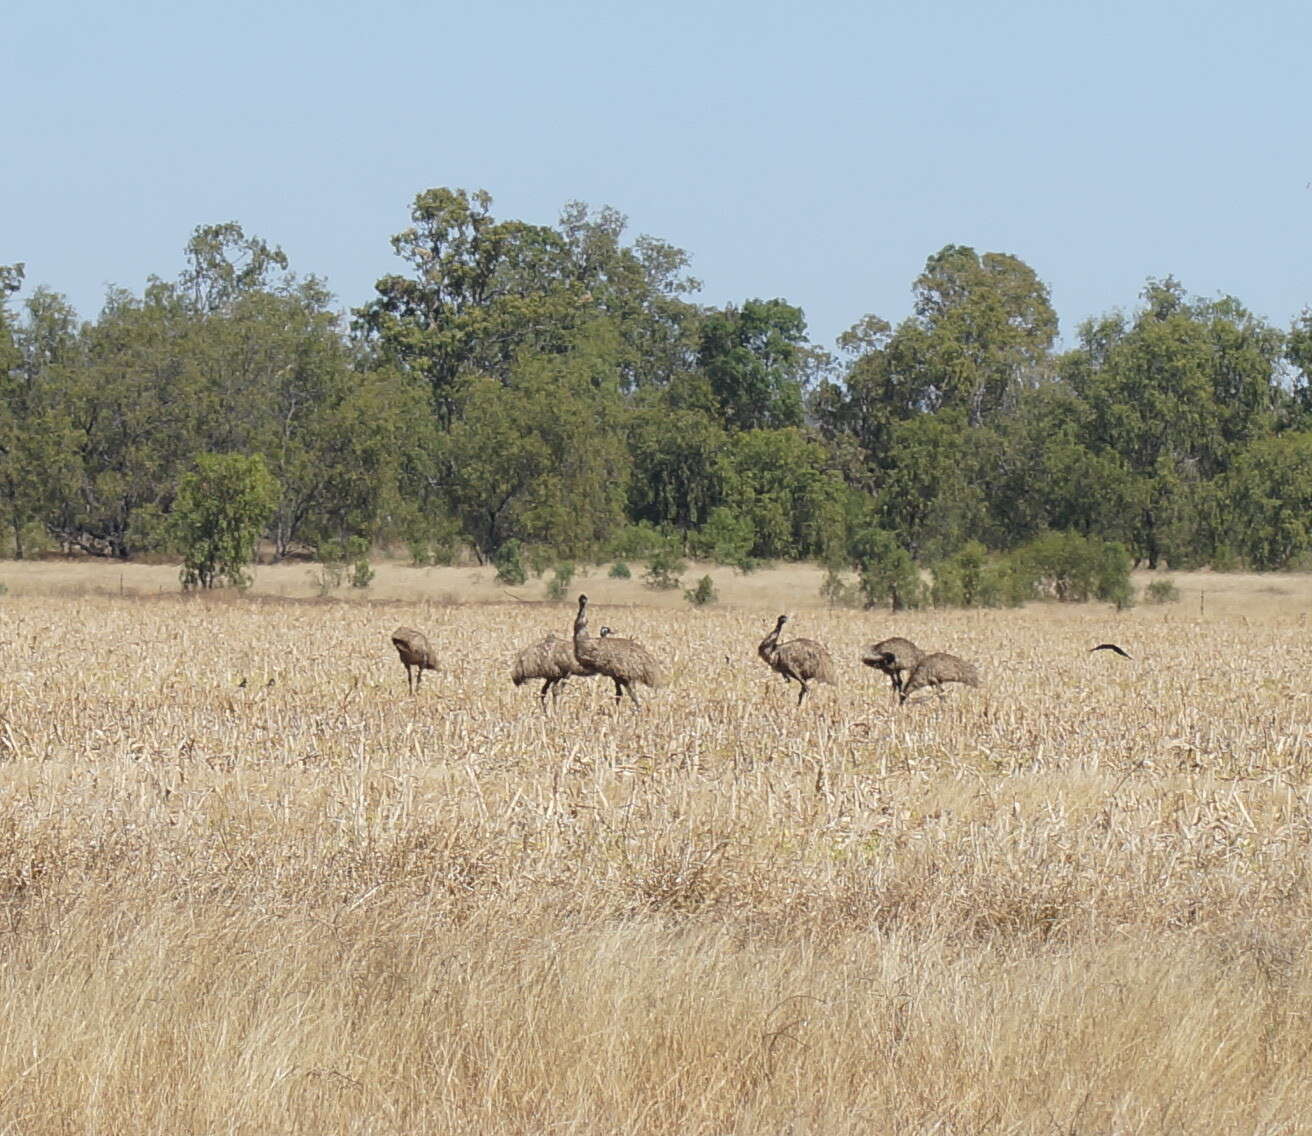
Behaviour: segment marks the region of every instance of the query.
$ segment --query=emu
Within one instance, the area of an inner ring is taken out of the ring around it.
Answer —
[[[391,635],[391,639],[406,670],[408,686],[412,693],[417,692],[424,670],[436,670],[436,656],[428,639],[424,634],[412,628],[402,626],[396,629]]]
[[[639,683],[655,688],[663,685],[666,680],[665,672],[659,661],[644,647],[632,640],[610,636],[593,638],[588,635],[587,596],[581,593],[574,628],[573,645],[576,661],[586,674],[598,674],[611,678],[614,683],[617,704],[621,702],[624,694],[628,694],[635,707],[641,707],[633,685]]]
[[[912,692],[925,687],[933,687],[942,698],[942,684],[956,682],[975,687],[979,685],[978,673],[974,665],[948,653],[938,652],[924,656],[914,668],[900,691],[900,701],[904,703]]]
[[[779,643],[779,635],[788,617],[780,614],[773,629],[758,645],[758,655],[787,682],[796,680],[802,686],[798,699],[799,708],[813,681],[836,685],[832,661],[828,651],[822,644],[810,639],[796,639]]]
[[[862,663],[887,675],[890,679],[894,691],[900,695],[906,677],[925,656],[925,652],[909,640],[901,637],[893,637],[869,645],[863,650],[861,658]]]
[[[559,693],[559,685],[572,676],[588,676],[592,673],[586,670],[577,662],[572,641],[550,633],[542,639],[520,650],[516,656],[511,674],[515,687],[536,679],[544,679],[539,697],[545,713],[547,693],[551,693],[553,706]],[[610,627],[602,627],[599,634],[604,638],[612,634]]]

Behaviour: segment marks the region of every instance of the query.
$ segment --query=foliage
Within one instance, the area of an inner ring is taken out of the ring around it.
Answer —
[[[718,506],[712,512],[706,524],[692,537],[690,544],[695,555],[719,563],[733,566],[744,572],[750,572],[758,563],[751,554],[756,538],[750,518],[735,513],[728,507]]]
[[[250,584],[245,568],[253,560],[256,543],[276,504],[278,487],[260,455],[222,454],[202,454],[197,458],[195,468],[182,477],[170,519],[174,542],[183,554],[182,584],[185,590],[195,587],[210,588],[222,583],[242,589]]]
[[[1096,599],[1114,603],[1119,607],[1129,606],[1134,600],[1130,580],[1131,561],[1128,552],[1121,544],[1070,532],[1044,534],[1014,551],[1011,558],[1015,571],[1037,598],[1049,598],[1064,602],[1085,602]]]
[[[684,589],[684,596],[688,603],[695,607],[703,607],[718,601],[718,596],[712,577],[704,574],[693,589]]]
[[[1256,570],[1282,569],[1312,549],[1312,432],[1299,431],[1257,441],[1240,452],[1226,482],[1230,521],[1229,534],[1234,547]]]
[[[554,601],[562,601],[565,597],[575,574],[575,565],[570,562],[564,562],[556,566],[551,579],[547,584],[546,591],[547,596]]]
[[[626,562],[617,560],[612,565],[608,574],[610,578],[619,579],[627,579],[631,578],[631,570]]]
[[[648,564],[648,569],[643,578],[646,586],[655,590],[671,590],[679,587],[681,583],[680,576],[687,566],[673,547],[667,545],[654,554]]]
[[[839,570],[829,567],[819,592],[830,608],[859,608],[865,605],[859,581],[847,582]]]
[[[807,342],[805,313],[783,299],[754,299],[716,309],[695,307],[687,253],[649,235],[630,239],[619,211],[568,202],[553,225],[496,217],[485,192],[435,187],[414,198],[409,226],[392,241],[405,267],[378,281],[376,299],[357,311],[352,338],[322,280],[294,274],[278,246],[230,221],[194,229],[176,277],[152,276],[140,294],[112,288],[97,319],[82,322],[63,296],[40,287],[19,300],[23,266],[0,266],[0,527],[16,558],[47,548],[125,558],[167,550],[178,487],[202,454],[260,454],[279,491],[263,534],[275,556],[326,555],[353,538],[408,547],[416,563],[495,562],[511,540],[526,571],[577,560],[648,561],[666,548],[748,570],[762,561],[808,559],[850,568],[854,534],[883,530],[915,565],[932,565],[936,604],[1021,602],[1032,557],[1006,555],[1054,532],[1125,545],[1134,565],[1283,567],[1304,563],[1312,553],[1312,313],[1282,334],[1231,297],[1192,299],[1174,278],[1148,280],[1137,307],[1086,320],[1071,351],[1053,353],[1056,327],[1047,285],[1018,257],[949,244],[928,258],[913,286],[915,313],[896,326],[869,314],[840,338],[836,359]],[[890,603],[888,574],[901,572],[898,603],[920,602],[902,555],[892,567],[867,565],[867,585]],[[1132,598],[1126,584],[1107,586],[1108,602]]]
[[[496,579],[499,583],[510,586],[520,586],[528,580],[528,570],[523,562],[521,545],[518,540],[512,538],[500,546],[492,562],[496,569]]]
[[[1181,598],[1180,588],[1171,579],[1166,578],[1151,581],[1144,590],[1144,601],[1151,604],[1162,604],[1179,602]]]
[[[805,346],[806,321],[801,310],[780,299],[765,301],[755,299],[746,301],[741,308],[730,306],[710,314],[703,320],[697,360],[715,399],[723,425],[730,430],[777,429],[802,425],[802,391],[808,356]]]
[[[923,602],[923,588],[917,568],[909,552],[899,544],[893,534],[882,529],[870,528],[858,534],[852,542],[851,553],[859,575],[859,586],[867,609],[887,601],[892,611],[918,608]]]

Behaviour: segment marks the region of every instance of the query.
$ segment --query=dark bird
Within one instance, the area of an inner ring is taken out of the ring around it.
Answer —
[[[779,635],[788,617],[780,614],[773,629],[758,645],[758,655],[787,682],[796,680],[801,686],[798,701],[799,707],[813,682],[836,684],[832,661],[828,651],[822,644],[810,639],[795,639],[780,643]]]
[[[412,692],[416,692],[422,681],[423,670],[436,670],[436,658],[430,643],[424,634],[412,628],[399,626],[391,635],[391,639],[406,670],[408,686]]]
[[[544,680],[539,696],[544,712],[548,691],[552,696],[553,706],[559,693],[559,685],[572,676],[590,676],[593,672],[586,671],[575,657],[573,640],[550,634],[542,639],[520,650],[516,656],[511,673],[512,680],[517,687],[529,681],[540,679]],[[612,634],[610,627],[602,627],[599,634],[604,638]]]
[[[1101,650],[1110,650],[1123,657],[1129,659],[1133,659],[1126,651],[1116,644],[1108,643],[1104,643],[1090,649],[1090,653]]]
[[[925,655],[913,669],[900,692],[900,701],[905,702],[911,693],[921,688],[932,687],[942,696],[942,684],[955,682],[974,687],[979,685],[978,674],[974,665],[948,653],[938,652]]]
[[[894,691],[900,694],[905,678],[923,658],[925,653],[912,642],[902,637],[893,637],[869,645],[863,649],[861,660],[863,664],[884,673],[890,678]]]
[[[614,683],[617,704],[626,692],[636,707],[641,706],[633,687],[636,682],[655,688],[664,684],[666,677],[660,662],[644,647],[632,640],[606,635],[594,639],[587,634],[587,595],[580,595],[578,612],[574,625],[573,646],[576,660],[586,674],[598,674],[611,678]]]

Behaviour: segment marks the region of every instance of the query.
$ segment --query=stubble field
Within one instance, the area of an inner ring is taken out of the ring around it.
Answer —
[[[604,579],[586,580],[595,622],[640,640],[668,662],[671,685],[619,710],[601,682],[570,680],[551,715],[507,679],[513,648],[572,623],[571,605],[81,595],[30,584],[0,601],[0,1132],[417,1133],[1303,1132],[1312,1129],[1312,878],[1312,712],[1306,592],[1211,577],[1174,606],[900,614],[823,611],[811,585],[782,575],[712,609],[630,604]],[[861,643],[895,633],[976,661],[984,685],[895,705],[886,679],[859,666]],[[779,610],[796,614],[787,631],[828,643],[841,680],[803,705],[753,651]],[[428,631],[443,665],[412,698],[387,634],[403,622]],[[1110,638],[1132,650],[1133,662],[1087,648]]]

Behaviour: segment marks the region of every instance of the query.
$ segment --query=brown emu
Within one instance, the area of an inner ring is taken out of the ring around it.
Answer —
[[[796,639],[779,643],[779,635],[788,617],[780,614],[773,629],[758,645],[758,655],[787,682],[796,680],[802,686],[798,699],[799,707],[809,690],[812,681],[836,685],[832,661],[828,651],[822,644],[810,639]]]
[[[587,595],[580,595],[578,612],[574,626],[573,646],[576,660],[586,674],[598,674],[611,678],[614,683],[617,704],[626,692],[636,707],[641,706],[633,687],[636,682],[657,688],[665,682],[664,670],[658,660],[646,649],[632,640],[610,636],[591,638],[587,632]]]
[[[402,626],[396,629],[390,637],[406,669],[408,688],[415,693],[422,681],[423,670],[436,670],[436,658],[430,643],[424,634],[412,628]]]
[[[925,687],[933,687],[942,698],[942,684],[956,682],[975,687],[979,685],[978,674],[974,665],[948,653],[939,652],[925,655],[914,668],[900,691],[900,698],[903,703],[912,692]]]
[[[863,650],[861,658],[862,663],[887,675],[895,692],[900,694],[906,677],[925,656],[925,652],[909,640],[901,637],[893,637],[869,645]]]
[[[552,696],[553,706],[559,692],[559,684],[572,676],[588,676],[592,673],[585,670],[576,659],[572,640],[551,634],[519,651],[513,664],[511,676],[515,686],[537,679],[545,680],[539,695],[544,712],[548,691]],[[602,627],[600,633],[603,638],[612,635],[610,627]]]

